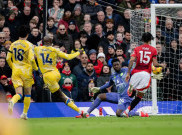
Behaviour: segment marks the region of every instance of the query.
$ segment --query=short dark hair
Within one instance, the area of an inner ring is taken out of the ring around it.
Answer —
[[[52,39],[48,36],[46,35],[43,39],[43,43],[47,45],[51,45],[52,43]]]
[[[145,33],[143,33],[141,41],[142,40],[144,42],[148,42],[154,39],[154,38],[151,33],[147,32]]]
[[[112,60],[112,66],[114,62],[120,62],[119,59],[115,58]]]
[[[19,37],[24,38],[29,34],[29,30],[27,26],[25,25],[23,25],[19,27],[18,33]]]
[[[0,59],[2,59],[6,60],[6,58],[2,57],[0,57]]]

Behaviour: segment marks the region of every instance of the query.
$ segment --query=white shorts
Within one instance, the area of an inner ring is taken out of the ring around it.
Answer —
[[[131,77],[130,81],[130,85],[132,85],[134,90],[141,91],[139,92],[145,93],[150,86],[151,78],[150,74],[148,72],[142,71],[143,72],[138,72],[133,74]]]

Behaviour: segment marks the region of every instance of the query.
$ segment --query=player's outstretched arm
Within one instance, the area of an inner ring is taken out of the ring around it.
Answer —
[[[125,81],[128,82],[130,78],[130,73],[134,62],[136,58],[132,56],[131,55],[130,61],[128,67],[128,71],[126,76]]]
[[[79,54],[80,56],[80,52],[78,50],[76,53],[70,54],[65,53],[61,51],[57,51],[59,57],[63,58],[67,60],[70,60],[78,56]]]

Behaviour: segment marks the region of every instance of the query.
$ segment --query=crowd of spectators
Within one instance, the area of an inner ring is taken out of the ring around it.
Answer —
[[[130,10],[150,9],[150,4],[153,2],[161,4],[172,3],[182,3],[182,0],[96,0],[48,0],[48,12],[46,34],[52,38],[53,42],[53,47],[55,47],[66,53],[73,53],[80,49],[84,49],[84,54],[73,59],[74,60],[66,61],[61,58],[57,60],[57,67],[60,71],[61,77],[59,84],[64,93],[75,101],[89,101],[93,100],[94,96],[90,91],[90,88],[95,86],[99,87],[108,82],[109,81],[109,77],[113,71],[111,62],[113,58],[118,58],[121,62],[123,67],[127,67],[130,56],[137,44],[130,42],[131,38],[130,29]],[[11,79],[11,70],[6,61],[6,55],[11,43],[18,39],[17,31],[20,25],[27,25],[30,31],[27,40],[36,46],[42,46],[43,28],[43,0],[0,0],[0,96],[0,100],[4,100],[8,101],[15,93]],[[161,100],[182,100],[182,47],[182,9],[177,12],[179,19],[175,22],[170,18],[162,18],[164,23],[163,27],[158,27],[156,33],[156,38],[157,42],[156,46],[158,54],[158,61],[161,63],[166,63],[166,67],[164,70],[164,79],[163,79],[157,83],[161,92]],[[32,102],[47,102],[51,101],[56,102],[57,100],[55,97],[51,97],[50,93],[44,85],[42,74],[38,74],[34,73],[34,77],[35,83],[32,89]],[[105,89],[105,92],[115,92],[115,86]]]

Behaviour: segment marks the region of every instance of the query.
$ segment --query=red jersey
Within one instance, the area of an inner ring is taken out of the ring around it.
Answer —
[[[157,58],[156,55],[157,57],[157,52],[156,48],[152,47],[153,46],[146,44],[144,44],[140,46],[135,48],[133,54],[130,56],[137,58],[136,65],[134,69],[133,69],[131,73],[133,76],[133,74],[138,72],[145,71],[149,73],[151,73],[152,69],[151,68],[152,60],[153,58]]]

